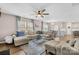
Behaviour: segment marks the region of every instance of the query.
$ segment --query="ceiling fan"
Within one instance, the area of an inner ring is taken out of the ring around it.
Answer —
[[[49,13],[45,13],[46,9],[44,9],[40,10],[34,11],[36,15],[36,17],[41,16],[42,18],[46,15],[49,15]]]

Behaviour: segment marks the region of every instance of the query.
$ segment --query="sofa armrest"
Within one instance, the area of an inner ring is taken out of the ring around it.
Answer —
[[[62,55],[79,55],[79,50],[71,46],[67,43],[66,43],[62,45]]]
[[[28,40],[26,36],[22,36],[20,37],[15,37],[14,40],[14,45],[17,46],[22,45],[28,43]]]

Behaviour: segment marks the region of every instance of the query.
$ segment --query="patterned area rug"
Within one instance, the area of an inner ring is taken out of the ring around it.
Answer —
[[[24,51],[26,54],[27,55],[40,55],[45,53],[45,50],[44,43],[47,41],[43,39],[38,40],[34,39],[35,40],[31,40],[28,45],[24,45],[24,48],[23,46],[21,47]]]

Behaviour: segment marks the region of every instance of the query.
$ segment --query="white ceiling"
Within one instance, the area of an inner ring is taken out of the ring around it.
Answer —
[[[3,9],[1,11],[6,13],[20,16],[28,18],[37,19],[42,19],[40,20],[44,19],[46,21],[64,21],[62,20],[66,21],[64,20],[69,21],[73,21],[77,20],[78,22],[79,18],[79,4],[63,3],[0,3],[0,7]],[[39,18],[41,17],[36,18],[33,11],[37,10],[38,9],[46,9],[46,12],[50,13],[48,14],[50,15],[43,17],[45,18]]]

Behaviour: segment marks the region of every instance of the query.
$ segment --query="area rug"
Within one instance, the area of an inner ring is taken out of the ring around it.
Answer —
[[[27,55],[39,55],[44,54],[45,51],[44,44],[46,41],[44,40],[37,41],[39,40],[36,41],[36,39],[34,40],[29,41],[29,44],[27,45],[25,45],[21,47],[24,51],[26,54]]]

